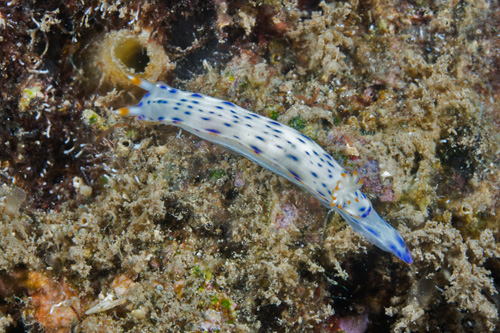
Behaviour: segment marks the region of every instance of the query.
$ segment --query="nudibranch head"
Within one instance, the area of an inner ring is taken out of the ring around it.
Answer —
[[[371,203],[364,194],[359,191],[363,183],[355,170],[352,176],[344,172],[341,174],[342,178],[338,180],[336,185],[332,192],[332,196],[331,207],[343,210],[352,216],[363,218],[369,215],[371,208]]]

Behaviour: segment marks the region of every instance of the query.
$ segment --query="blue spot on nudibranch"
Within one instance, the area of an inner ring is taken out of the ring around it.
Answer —
[[[203,96],[199,94],[195,93],[191,94],[192,97],[195,97],[202,98]]]
[[[361,218],[366,218],[370,213],[372,208],[370,207],[372,206],[368,207],[368,209],[365,213],[361,215]]]
[[[334,168],[334,165],[328,161],[327,160],[327,164],[333,168]]]
[[[176,89],[172,89],[168,91],[171,93],[177,93],[177,90]]]
[[[283,147],[279,145],[276,145],[277,148],[282,149],[283,149]]]
[[[251,113],[250,116],[255,118],[259,118],[262,116],[255,114]]]
[[[202,117],[201,119],[207,121],[208,121],[212,118],[205,117]]]
[[[230,102],[226,101],[223,101],[222,103],[230,106],[234,106],[234,104]]]
[[[250,147],[251,147],[255,154],[260,154],[262,151],[258,148],[255,146],[251,145]]]
[[[234,135],[232,136],[236,139],[240,139],[239,136]]]
[[[177,107],[172,108],[175,110],[179,110],[179,108]]]
[[[249,116],[245,116],[246,119],[253,119]]]
[[[322,183],[322,186],[325,188],[328,186],[324,183]]]
[[[151,96],[151,93],[149,92],[145,94],[144,97],[145,98],[149,98],[147,97]]]
[[[158,117],[158,121],[162,121],[166,118],[163,117]]]
[[[230,110],[231,113],[236,114],[236,111],[232,110]]]
[[[166,89],[168,88],[164,85],[163,85],[158,86],[162,89]]]
[[[305,144],[305,141],[300,138],[297,138],[298,140],[304,144]]]
[[[286,157],[291,159],[295,161],[298,161],[298,159],[295,155],[289,154],[287,154]]]
[[[390,243],[389,242],[388,246],[390,250],[394,253],[399,253],[397,250],[396,246],[394,244]]]
[[[330,160],[332,160],[332,157],[329,155],[325,153],[324,152],[324,156]]]
[[[396,235],[397,237],[398,242],[401,247],[405,247],[405,245],[404,241],[400,235]]]
[[[252,125],[248,124],[245,125],[250,128],[252,127]]]
[[[277,126],[282,126],[282,124],[278,122],[274,121],[269,121],[269,123],[270,123]]]
[[[180,99],[181,102],[187,102],[187,99]],[[179,103],[178,105],[180,105]]]
[[[177,101],[176,105],[181,106],[183,104],[178,102]]]
[[[207,129],[205,130],[211,133],[217,134],[221,134],[219,133],[221,132],[215,129]]]
[[[225,126],[229,127],[233,126],[232,125],[228,123],[224,123]]]
[[[143,102],[142,101],[138,103],[138,107],[139,107],[143,106]]]
[[[222,109],[220,110],[224,109],[224,108],[220,106],[216,106],[217,109]]]
[[[265,139],[259,136],[256,136],[256,138],[264,142],[265,142]]]
[[[301,181],[301,180],[300,176],[291,170],[289,169],[286,170],[294,177],[294,179],[298,180],[296,181]]]
[[[190,105],[186,106],[191,109],[194,107]]]
[[[318,178],[318,176],[315,172],[311,172],[311,174],[313,177]]]
[[[139,115],[138,118],[138,120],[144,120],[145,116],[143,115]]]
[[[185,111],[184,114],[189,115],[191,115],[191,112],[187,111]]]
[[[172,121],[175,123],[179,123],[182,122],[182,119],[175,117],[173,119],[172,117]]]
[[[373,229],[368,227],[366,227],[364,228],[376,237],[379,237],[379,233]]]
[[[309,141],[313,142],[313,140],[304,134],[302,133],[300,133],[301,136]]]

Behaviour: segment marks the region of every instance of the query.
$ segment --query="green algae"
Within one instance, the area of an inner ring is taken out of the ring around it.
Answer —
[[[210,171],[210,175],[209,176],[211,180],[217,180],[222,178],[226,175],[225,171],[221,169],[216,169],[218,170],[214,170]]]
[[[293,118],[288,122],[288,125],[298,131],[299,131],[303,130],[306,126],[306,124],[304,120],[299,116],[297,116]]]

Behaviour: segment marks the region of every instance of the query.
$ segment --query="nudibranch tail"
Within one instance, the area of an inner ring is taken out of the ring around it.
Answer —
[[[370,201],[360,190],[363,183],[355,171],[352,176],[320,146],[310,138],[292,128],[271,119],[249,111],[231,102],[222,100],[198,93],[188,92],[173,88],[162,82],[152,83],[134,76],[128,76],[132,83],[148,91],[136,107],[119,108],[115,113],[121,116],[136,116],[140,120],[150,122],[158,122],[177,126],[213,143],[219,144],[244,156],[306,190],[319,200],[323,205],[339,212],[354,229],[363,235],[371,242],[383,250],[393,253],[407,263],[412,263],[411,255],[400,235],[375,212]]]

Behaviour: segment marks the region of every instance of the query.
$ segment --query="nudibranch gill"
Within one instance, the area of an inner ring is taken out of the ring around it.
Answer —
[[[230,102],[198,93],[188,92],[173,88],[162,82],[152,83],[136,77],[128,76],[132,83],[148,91],[136,107],[125,107],[114,112],[121,116],[134,116],[143,121],[175,125],[203,139],[221,145],[242,155],[273,172],[280,175],[309,192],[325,206],[340,213],[350,226],[376,246],[395,255],[406,263],[413,263],[410,252],[402,238],[396,230],[382,219],[373,208],[369,199],[359,190],[363,182],[356,173],[352,176],[320,146],[307,136],[285,125],[263,116],[251,112]]]

